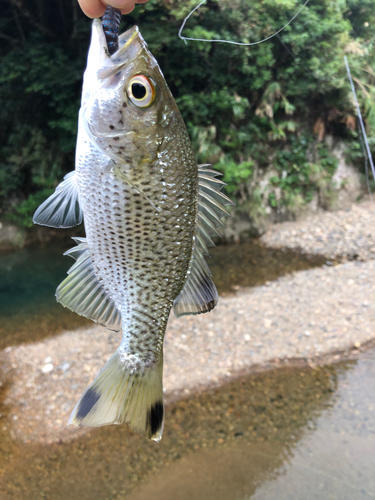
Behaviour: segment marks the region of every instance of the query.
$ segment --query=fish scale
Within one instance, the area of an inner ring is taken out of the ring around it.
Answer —
[[[205,258],[224,216],[228,215],[223,206],[232,203],[220,190],[223,185],[215,171],[197,165],[185,125],[158,65],[136,27],[119,36],[119,49],[109,57],[104,34],[99,20],[95,20],[83,88],[77,143],[75,172],[67,175],[51,197],[44,202],[34,215],[34,222],[55,227],[73,227],[84,218],[86,238],[75,238],[77,246],[65,253],[76,260],[56,292],[56,298],[64,306],[113,330],[123,330],[122,343],[80,399],[72,413],[70,422],[81,426],[97,426],[127,422],[136,431],[154,440],[161,440],[164,422],[163,387],[163,341],[171,307],[177,316],[209,312],[217,305],[218,297]]]
[[[153,202],[158,211],[135,189],[113,175],[106,176],[103,183],[101,174],[103,167],[102,162],[95,162],[96,151],[93,147],[93,158],[87,154],[83,163],[78,163],[76,169],[81,180],[82,206],[85,215],[85,228],[93,265],[103,285],[121,312],[124,335],[122,346],[132,353],[138,352],[140,360],[147,364],[147,359],[159,359],[163,337],[171,305],[183,286],[181,278],[186,276],[191,254],[197,214],[197,170],[194,155],[185,154],[182,162],[171,161],[178,151],[188,151],[190,143],[186,134],[173,134],[165,135],[164,143],[170,145],[166,155],[159,154],[163,161],[158,158],[151,164],[144,164],[143,169],[136,168],[129,173],[129,178],[136,186],[140,185],[143,193]],[[158,329],[150,322],[146,325],[134,311],[136,307],[157,320]],[[192,224],[184,223],[189,218]],[[166,304],[161,310],[160,304]]]

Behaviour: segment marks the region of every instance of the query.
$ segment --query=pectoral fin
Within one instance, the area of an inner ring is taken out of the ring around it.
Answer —
[[[82,223],[83,217],[80,201],[79,189],[76,171],[73,171],[66,175],[61,183],[57,187],[55,191],[36,211],[33,217],[33,222],[40,225],[57,228],[70,228]]]

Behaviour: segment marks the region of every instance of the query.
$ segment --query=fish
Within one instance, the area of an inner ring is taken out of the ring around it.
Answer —
[[[90,427],[127,423],[133,430],[149,439],[160,441],[164,427],[163,372],[163,342],[170,311],[178,317],[209,312],[217,305],[218,295],[205,259],[223,223],[222,218],[230,215],[224,206],[234,204],[221,190],[225,184],[209,165],[198,165],[184,121],[158,64],[136,26],[118,36],[118,48],[111,56],[100,19],[94,19],[91,40],[83,83],[77,138],[75,170],[66,175],[55,191],[36,211],[33,218],[34,223],[57,228],[73,227],[84,221],[86,238],[73,238],[77,244],[64,254],[76,259],[66,278],[57,288],[56,299],[65,307],[114,331],[123,331],[121,344],[83,394],[72,412],[69,423]]]

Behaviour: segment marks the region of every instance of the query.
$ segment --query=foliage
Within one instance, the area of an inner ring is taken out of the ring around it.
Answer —
[[[314,193],[327,189],[327,179],[330,179],[335,172],[338,162],[337,158],[331,155],[327,148],[323,143],[318,143],[312,150],[313,140],[311,136],[302,135],[291,137],[287,148],[277,152],[274,162],[275,167],[279,174],[270,178],[271,185],[280,188],[280,197],[277,199],[275,192],[271,192],[269,201],[272,207],[277,207],[280,205],[293,206],[298,198],[308,202],[312,201]],[[305,152],[312,154],[314,152],[314,158],[309,161]]]
[[[353,161],[363,162],[356,135],[354,103],[346,77],[343,56],[347,55],[356,85],[372,147],[375,146],[375,87],[374,38],[370,30],[375,22],[375,0],[315,0],[307,5],[290,26],[269,41],[250,47],[200,42],[185,43],[176,36],[182,20],[197,4],[196,0],[151,0],[123,19],[123,30],[136,21],[163,71],[185,119],[199,163],[210,163],[223,172],[229,193],[237,196],[241,206],[254,204],[260,196],[254,181],[259,170],[273,167],[277,174],[271,177],[271,193],[268,201],[271,207],[308,202],[315,193],[328,186],[336,165],[323,143],[326,133],[346,140]],[[77,117],[89,38],[90,22],[84,18],[75,2],[54,1],[0,0],[2,15],[0,26],[2,64],[0,70],[0,214],[29,226],[31,213],[37,205],[73,167]],[[267,37],[289,21],[302,3],[296,0],[220,0],[210,0],[189,19],[183,35],[206,39],[216,38],[244,42],[256,41]]]

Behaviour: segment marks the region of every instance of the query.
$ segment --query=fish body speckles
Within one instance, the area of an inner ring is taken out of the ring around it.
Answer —
[[[57,300],[74,311],[114,330],[123,329],[123,338],[120,346],[77,404],[70,421],[78,425],[95,426],[126,422],[135,430],[152,439],[159,440],[162,434],[164,417],[162,380],[163,364],[163,341],[170,310],[173,306],[176,316],[208,312],[216,305],[218,297],[204,258],[223,217],[228,215],[223,206],[232,202],[220,192],[223,183],[217,179],[218,174],[205,166],[197,166],[186,127],[157,63],[136,27],[119,36],[119,49],[109,57],[101,22],[95,19],[84,82],[77,143],[76,168],[37,211],[34,217],[36,223],[58,227],[71,227],[84,217],[86,238],[76,238],[77,245],[66,253],[77,260],[56,292]]]

